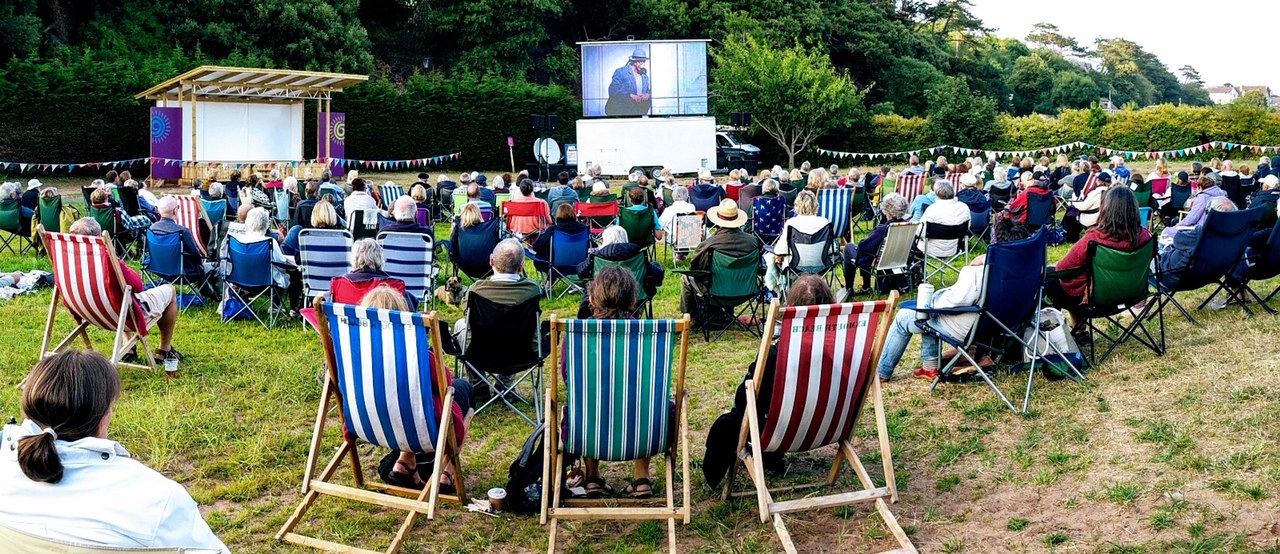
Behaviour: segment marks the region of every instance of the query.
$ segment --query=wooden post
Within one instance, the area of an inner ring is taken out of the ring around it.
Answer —
[[[322,140],[323,140],[318,131],[319,127],[317,127],[316,148],[316,158],[322,158]],[[317,98],[317,123],[319,124],[320,120],[323,116],[323,101]]]
[[[325,153],[324,157],[327,165],[331,154],[330,149],[331,142],[329,138],[332,132],[331,125],[331,96],[327,94],[325,96],[325,133],[323,141],[325,148]]]
[[[191,161],[194,162],[197,160],[197,119],[196,86],[193,82],[192,86],[191,97]]]

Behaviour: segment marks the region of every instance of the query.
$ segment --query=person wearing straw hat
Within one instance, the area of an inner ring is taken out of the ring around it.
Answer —
[[[696,296],[706,290],[710,285],[710,272],[714,251],[736,258],[761,249],[762,245],[758,238],[742,229],[748,220],[747,214],[738,209],[737,202],[731,199],[723,199],[719,205],[707,211],[706,217],[715,230],[712,236],[700,243],[690,258],[690,269],[707,272],[696,277],[689,275],[683,275],[680,310],[688,314],[695,304]]]
[[[649,58],[643,46],[637,46],[628,59],[627,64],[614,71],[608,90],[609,96],[605,106],[605,114],[611,116],[630,116],[647,115],[651,107],[651,92],[650,79],[644,66]]]

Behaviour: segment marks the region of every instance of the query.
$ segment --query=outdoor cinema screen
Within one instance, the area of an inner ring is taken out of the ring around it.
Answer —
[[[707,41],[694,41],[616,42],[582,43],[582,81],[584,116],[703,115],[707,114]]]

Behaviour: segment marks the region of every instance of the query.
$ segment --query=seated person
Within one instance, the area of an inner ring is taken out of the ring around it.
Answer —
[[[575,190],[569,185],[570,179],[570,174],[566,171],[560,171],[557,177],[557,184],[548,191],[547,200],[551,206],[561,202],[566,202],[571,205],[578,200],[578,196]]]
[[[490,277],[476,282],[470,286],[461,307],[465,314],[467,299],[473,294],[481,296],[497,304],[511,306],[520,304],[532,298],[542,297],[544,292],[541,286],[524,275],[524,250],[518,239],[509,238],[499,242],[490,256],[490,263],[492,270]],[[464,351],[469,343],[467,334],[466,315],[456,322],[452,333],[460,348]]]
[[[708,433],[703,461],[703,472],[707,482],[712,488],[717,487],[726,474],[733,466],[739,433],[747,406],[747,396],[746,381],[755,377],[756,361],[752,360],[744,377],[737,387],[732,409],[717,418]],[[787,306],[827,305],[836,303],[829,287],[821,277],[814,275],[803,275],[792,283],[787,295]],[[772,398],[778,352],[776,344],[771,344],[766,359],[766,363],[759,380],[757,398],[766,400],[757,405],[762,426],[767,419],[769,404],[768,399]],[[785,468],[785,460],[782,454],[765,453],[762,460],[767,471],[779,473]]]
[[[1067,241],[1073,242],[1078,240],[1082,231],[1096,225],[1103,196],[1111,186],[1112,178],[1108,172],[1100,172],[1096,178],[1096,185],[1091,190],[1087,191],[1083,199],[1071,203],[1069,209],[1063,219],[1063,227]]]
[[[1160,214],[1165,221],[1171,224],[1179,215],[1180,211],[1186,208],[1186,204],[1191,200],[1191,196],[1190,192],[1192,188],[1188,172],[1184,171],[1179,171],[1170,184],[1165,195],[1162,196],[1158,195],[1154,196],[1158,203]],[[1172,200],[1175,189],[1186,192],[1186,201],[1175,204]]]
[[[387,274],[384,270],[386,259],[385,251],[379,242],[373,239],[366,238],[354,242],[349,255],[349,260],[351,271],[339,277],[357,284],[363,284],[374,280],[393,281],[400,281]],[[418,301],[412,294],[406,291],[403,295],[405,305],[410,307],[409,310],[416,309]]]
[[[772,246],[772,253],[764,255],[766,262],[765,286],[775,294],[788,285],[784,281],[783,271],[791,262],[791,255],[788,244],[792,230],[811,235],[830,225],[830,221],[818,214],[818,198],[811,190],[799,192],[795,202],[796,215],[786,220],[779,235]]]
[[[398,232],[419,234],[433,238],[434,229],[419,225],[416,219],[417,211],[416,201],[410,196],[401,196],[392,205],[392,214],[394,218],[394,222],[383,226],[379,232]]]
[[[1029,213],[1028,205],[1031,195],[1053,195],[1052,191],[1047,187],[1047,183],[1035,179],[1033,173],[1023,173],[1019,180],[1024,188],[1019,195],[1006,205],[1001,215],[1001,219],[1010,218],[1022,224],[1026,224]]]
[[[303,282],[300,270],[296,265],[292,256],[286,256],[277,240],[268,234],[271,219],[270,214],[265,208],[258,207],[250,210],[246,215],[244,232],[237,237],[238,241],[244,244],[250,244],[270,240],[272,253],[271,258],[271,273],[274,286],[287,291],[289,310],[296,311],[301,307]],[[220,306],[219,313],[223,310]]]
[[[517,216],[513,215],[507,218],[507,228],[519,236],[530,237],[542,231],[552,224],[546,216]],[[520,191],[520,196],[513,194],[510,202],[522,204],[533,203],[548,207],[547,201],[537,198],[534,194],[534,185],[532,180],[523,178],[514,190]],[[550,214],[544,209],[544,213]]]
[[[379,465],[380,477],[390,485],[420,490],[426,486],[423,475],[430,476],[430,470],[420,466],[418,453],[410,452],[391,452]],[[465,440],[469,424],[473,415],[474,397],[472,386],[467,380],[453,378],[447,364],[443,369],[446,378],[454,389],[453,405],[451,410],[452,426],[457,444],[460,449]],[[384,309],[400,311],[413,311],[412,304],[406,304],[405,296],[389,286],[379,286],[367,293],[359,307]],[[441,471],[440,492],[444,494],[453,494],[456,490],[453,467],[447,465]],[[425,456],[423,466],[428,466],[432,458]],[[448,456],[443,463],[450,464]]]
[[[118,266],[126,284],[133,292],[135,316],[149,327],[153,323],[157,325],[161,338],[159,349],[154,351],[158,363],[170,357],[181,360],[183,355],[172,346],[173,337],[179,312],[175,287],[169,283],[146,289],[140,276],[122,260],[118,260]],[[70,234],[93,236],[102,236],[102,229],[95,219],[85,217],[74,222],[68,230]],[[125,355],[122,361],[132,362],[137,360],[137,354],[131,353]]]
[[[1128,250],[1138,247],[1152,238],[1150,232],[1142,227],[1135,196],[1127,187],[1110,187],[1103,196],[1096,226],[1091,226],[1052,270],[1058,272],[1084,267],[1089,243],[1095,242],[1109,247]],[[1077,331],[1082,330],[1084,319],[1072,311],[1084,301],[1086,276],[1082,273],[1064,278],[1049,278],[1045,284],[1044,293],[1054,306],[1067,312],[1072,316],[1073,328]]]
[[[151,220],[144,215],[130,216],[113,200],[111,190],[105,186],[96,189],[91,193],[90,200],[94,208],[115,210],[116,220],[124,227],[123,232],[132,236],[141,236],[151,224]],[[24,216],[28,221],[30,216]],[[108,230],[113,233],[117,230]]]
[[[895,192],[885,196],[879,205],[885,221],[877,226],[860,242],[845,245],[843,255],[843,271],[846,284],[851,288],[854,281],[854,272],[856,268],[861,281],[860,287],[852,290],[851,296],[867,295],[871,293],[870,280],[884,240],[887,236],[890,224],[907,222],[907,203],[905,197]],[[905,278],[895,276],[894,280],[903,282],[894,284],[895,288],[905,286]]]
[[[290,229],[282,245],[282,249],[286,255],[297,256],[300,252],[299,236],[302,230],[307,228],[318,229],[331,229],[340,230],[344,228],[333,205],[327,197],[321,199],[308,210],[309,218],[308,224],[305,228],[300,222]],[[298,213],[304,213],[300,209]]]
[[[603,181],[597,181],[592,186],[591,192],[588,198],[588,202],[593,203],[601,203],[616,202],[618,198],[610,190],[607,183]]]
[[[1265,254],[1268,242],[1274,228],[1274,224],[1270,226],[1264,226],[1251,234],[1245,253],[1227,277],[1227,284],[1235,299],[1249,299],[1243,285],[1247,284],[1246,274],[1256,259]],[[1232,295],[1221,295],[1208,306],[1215,310],[1225,308]],[[1273,210],[1270,210],[1270,216],[1280,219],[1280,204],[1272,204]],[[0,274],[0,286],[2,286],[4,277]],[[1269,178],[1275,179],[1276,175],[1268,175]],[[1263,194],[1259,192],[1255,197],[1255,201],[1257,196]],[[1254,207],[1251,202],[1250,209]]]
[[[718,252],[736,258],[761,250],[761,243],[755,236],[742,230],[748,219],[747,214],[739,210],[736,202],[726,198],[707,213],[707,219],[714,229],[713,234],[701,243],[689,258],[690,270],[706,272],[698,275],[684,275],[682,280],[680,310],[689,314],[696,304],[696,297],[706,292],[710,285],[713,253]]]
[[[349,215],[356,211],[375,212],[380,212],[376,199],[368,192],[368,186],[364,180],[359,178],[351,179],[351,193],[343,200],[344,212]]]
[[[696,212],[694,205],[689,202],[689,191],[687,187],[677,185],[671,190],[672,204],[664,208],[658,219],[660,228],[666,230],[673,230],[675,226],[675,220],[677,216],[692,214]],[[669,243],[674,241],[674,233],[664,233],[665,238]]]
[[[0,188],[0,202],[7,206],[17,205],[20,219],[24,226],[29,225],[35,213],[35,209],[26,206],[22,204],[22,200],[23,196],[20,192],[18,183],[4,183]]]
[[[218,298],[221,288],[216,285],[216,270],[211,263],[205,262],[201,254],[200,247],[189,229],[177,223],[175,219],[179,208],[179,202],[176,197],[170,195],[160,199],[157,207],[160,219],[151,225],[150,229],[157,234],[172,233],[179,233],[181,238],[184,268],[193,281],[202,279],[207,276],[215,277],[207,281],[199,293],[207,298]]]
[[[487,176],[482,174],[476,174],[474,178],[474,183],[479,187],[479,198],[487,203],[496,210],[498,205],[497,198],[497,192],[495,189],[497,185],[501,185],[501,183],[497,183],[494,188],[489,186]]]
[[[1190,200],[1191,206],[1188,215],[1165,229],[1162,234],[1166,239],[1183,230],[1202,226],[1213,200],[1227,197],[1227,193],[1219,186],[1218,182],[1208,177],[1201,177],[1198,183],[1200,190]]]
[[[410,187],[409,197],[413,199],[415,206],[415,222],[417,219],[417,211],[424,211],[428,214],[426,219],[429,225],[436,219],[436,214],[433,213],[432,208],[434,200],[434,189],[427,183],[419,182]],[[427,174],[423,173],[420,177]]]
[[[1261,189],[1250,198],[1248,207],[1252,208],[1270,204],[1274,205],[1280,202],[1280,178],[1275,175],[1268,175],[1260,179]]]
[[[917,311],[900,307],[894,318],[886,338],[877,370],[878,378],[884,381],[890,380],[895,369],[905,352],[913,335],[922,334],[923,330],[917,324]],[[980,255],[961,269],[956,281],[952,286],[936,291],[932,300],[932,306],[938,308],[950,308],[977,305],[982,293],[985,259],[985,255]],[[967,314],[935,315],[930,317],[930,325],[942,334],[957,341],[965,339],[979,316],[976,312]],[[921,369],[914,371],[915,377],[932,380],[939,376],[939,341],[930,337],[921,339]],[[1009,219],[1003,219],[997,225],[996,231],[997,243],[1018,240],[1028,236],[1028,228]]]
[[[1200,236],[1203,225],[1203,220],[1199,226],[1182,230],[1175,233],[1172,242],[1162,250],[1159,256],[1160,272],[1160,282],[1164,287],[1175,288],[1180,281],[1182,272],[1188,264]],[[1219,212],[1231,212],[1237,209],[1234,203],[1226,195],[1212,198],[1209,204],[1209,210]],[[1270,233],[1270,228],[1259,232]]]
[[[724,189],[718,186],[715,182],[709,171],[704,169],[700,170],[699,179],[690,190],[690,195],[691,201],[698,211],[708,212],[716,208],[726,196]]]
[[[318,182],[314,181],[309,181],[304,188],[305,198],[299,201],[295,208],[293,217],[295,225],[301,226],[303,228],[309,228],[311,220],[311,213],[320,199],[320,186]]]
[[[628,241],[627,233],[621,226],[611,225],[604,230],[601,236],[601,243],[599,247],[589,250],[588,259],[578,266],[578,276],[585,280],[593,279],[594,267],[594,260],[598,258],[604,260],[614,262],[620,262],[628,260],[638,255],[645,255],[645,250],[641,247]],[[648,260],[646,255],[647,270],[642,281],[643,288],[648,297],[652,298],[664,280],[665,274],[661,264]]]
[[[458,255],[458,241],[461,230],[471,228],[486,223],[478,204],[474,203],[468,203],[463,208],[452,224],[450,232],[450,238],[444,245],[446,250],[449,254],[451,259],[456,259]]]
[[[987,195],[981,189],[977,188],[978,182],[977,176],[970,174],[964,174],[959,178],[960,184],[960,188],[956,196],[957,200],[966,205],[972,214],[979,214],[988,213],[991,208],[991,202]]]
[[[664,234],[664,228],[656,210],[648,202],[648,197],[652,195],[647,187],[639,186],[632,186],[626,190],[629,205],[623,209],[638,212],[642,212],[647,209],[652,209],[651,213],[653,224],[655,241],[659,242],[663,240]]]
[[[34,212],[38,209],[42,184],[38,179],[34,178],[28,181],[25,191],[21,193],[20,202],[24,213],[28,219],[34,216]],[[26,214],[27,210],[30,210],[31,214]]]
[[[955,189],[949,181],[939,180],[933,184],[933,192],[938,199],[924,213],[919,221],[926,225],[921,225],[919,233],[923,238],[928,224],[951,225],[968,224],[970,220],[970,212],[968,206],[956,200]],[[945,258],[955,255],[963,238],[956,240],[939,240],[929,241],[927,254],[932,257]],[[925,245],[923,240],[916,243],[917,251],[924,252]]]
[[[472,182],[466,189],[467,205],[474,205],[483,212],[487,210],[492,214],[494,209],[494,203],[496,199],[493,202],[483,199],[482,191],[490,190]]]
[[[3,447],[0,462],[0,523],[49,540],[103,548],[200,548],[228,554],[228,548],[216,537],[202,517],[198,505],[181,485],[136,461],[119,443],[107,438],[121,386],[118,370],[101,354],[91,351],[69,350],[44,358],[32,369],[22,395],[21,410],[25,418],[21,424],[11,423],[3,428]]]
[[[569,234],[575,234],[587,231],[589,227],[577,220],[573,204],[561,204],[556,209],[554,230]],[[542,260],[550,260],[552,238],[555,233],[548,231],[538,235],[532,247],[535,257]],[[535,260],[534,264],[536,269],[546,272],[549,268],[549,264]]]

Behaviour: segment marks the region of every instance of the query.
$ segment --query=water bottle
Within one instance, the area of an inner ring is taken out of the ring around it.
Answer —
[[[931,307],[935,288],[931,283],[920,283],[918,290],[916,304],[919,309],[927,309]],[[928,320],[930,315],[917,309],[917,320]]]

